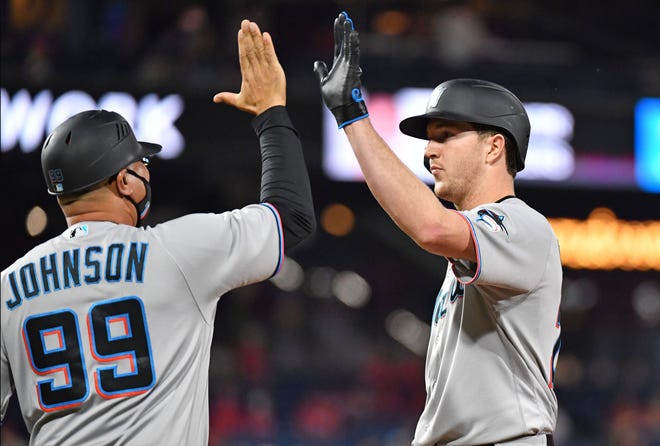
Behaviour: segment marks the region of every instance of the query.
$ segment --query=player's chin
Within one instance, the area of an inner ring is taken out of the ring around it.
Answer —
[[[445,197],[448,193],[449,192],[447,184],[444,182],[436,179],[436,181],[434,187],[434,192],[437,197],[442,198],[444,199]]]
[[[434,194],[440,199],[450,202],[455,202],[456,195],[453,189],[445,182],[439,182],[439,181],[435,183],[434,190]]]

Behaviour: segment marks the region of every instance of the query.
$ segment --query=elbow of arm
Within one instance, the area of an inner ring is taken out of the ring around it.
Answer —
[[[286,208],[280,211],[282,222],[285,252],[289,252],[292,248],[296,246],[313,234],[316,229],[316,220],[313,209],[306,209],[290,210]]]
[[[469,232],[453,232],[450,227],[444,227],[436,225],[431,225],[420,230],[414,239],[419,246],[430,253],[450,258],[464,259],[472,261],[476,261],[476,255],[474,246],[471,240]]]
[[[440,251],[444,244],[446,237],[440,229],[435,225],[428,225],[421,228],[414,234],[413,238],[418,245],[425,250],[431,253],[443,255]]]
[[[299,213],[294,216],[298,221],[298,225],[301,229],[302,234],[302,238],[307,238],[315,232],[317,224],[315,216],[314,211],[310,209]]]

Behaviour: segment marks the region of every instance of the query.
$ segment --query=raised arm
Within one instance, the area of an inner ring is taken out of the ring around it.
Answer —
[[[256,23],[243,19],[238,35],[239,59],[242,76],[240,93],[222,92],[214,95],[214,103],[225,103],[257,116],[253,120],[252,125],[259,139],[262,159],[261,200],[275,206],[281,216],[284,235],[284,246],[287,251],[298,244],[313,232],[316,224],[308,172],[305,164],[301,142],[286,109],[286,80],[284,71],[277,57],[271,36],[266,32],[262,33]]]
[[[395,154],[372,126],[361,92],[360,78],[362,71],[359,65],[359,37],[346,13],[342,12],[335,21],[335,55],[332,68],[328,71],[324,63],[317,60],[314,67],[320,83],[323,101],[334,115],[340,128],[344,129],[372,194],[396,224],[421,247],[430,252],[448,257],[476,260],[475,252],[468,225],[459,214],[444,207],[434,194]]]

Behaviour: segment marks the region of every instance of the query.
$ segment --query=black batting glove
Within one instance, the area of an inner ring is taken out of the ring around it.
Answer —
[[[340,129],[353,122],[367,117],[368,113],[366,105],[362,96],[360,78],[362,71],[359,65],[359,40],[358,33],[354,29],[353,23],[346,12],[341,12],[334,22],[334,57],[332,66],[329,73],[326,64],[322,61],[315,61],[314,70],[319,80],[323,102],[333,114]]]

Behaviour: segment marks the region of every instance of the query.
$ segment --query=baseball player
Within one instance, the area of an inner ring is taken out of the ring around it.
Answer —
[[[100,110],[83,111],[62,123],[46,138],[42,151],[42,166],[49,193],[56,196],[69,227],[60,235],[36,247],[2,272],[1,333],[1,404],[3,418],[12,393],[16,393],[32,445],[208,445],[208,371],[216,305],[221,296],[232,289],[267,279],[279,270],[285,253],[313,232],[315,225],[311,192],[300,141],[286,110],[286,79],[269,34],[261,32],[257,24],[244,19],[237,34],[242,81],[240,93],[219,92],[213,99],[257,116],[251,122],[259,139],[262,158],[261,202],[223,213],[191,214],[151,227],[138,227],[148,211],[151,200],[148,160],[162,149],[159,145],[137,141],[129,124],[117,113]]]
[[[342,12],[334,22],[335,50],[331,71],[319,60],[313,66],[320,83],[322,99],[346,133],[372,193],[394,222],[422,248],[449,261],[446,277],[436,299],[426,361],[426,402],[412,441],[413,446],[550,445],[557,415],[557,402],[553,389],[553,372],[558,353],[560,328],[558,319],[562,275],[558,243],[547,220],[514,194],[514,177],[524,166],[530,130],[528,117],[519,99],[502,86],[482,80],[454,79],[441,83],[432,93],[425,113],[402,120],[399,130],[408,135],[429,141],[425,149],[425,163],[435,179],[434,193],[404,165],[373,128],[361,90],[358,35],[349,16]],[[445,208],[438,197],[453,203],[456,209]]]

